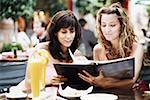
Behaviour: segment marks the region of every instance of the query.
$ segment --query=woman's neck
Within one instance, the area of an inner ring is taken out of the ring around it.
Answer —
[[[61,48],[64,54],[68,53],[67,52],[67,47],[62,47],[61,45]]]
[[[114,39],[116,40],[111,41],[113,48],[118,49],[119,49],[119,39]]]

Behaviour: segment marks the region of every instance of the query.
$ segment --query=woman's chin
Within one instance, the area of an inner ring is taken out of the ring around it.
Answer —
[[[63,45],[68,48],[69,46],[70,48],[71,44],[65,44],[67,45]]]

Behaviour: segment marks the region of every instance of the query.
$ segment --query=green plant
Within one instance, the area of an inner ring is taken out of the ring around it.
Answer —
[[[0,13],[1,17],[0,15],[0,20],[2,20],[4,18],[11,18],[15,21],[14,22],[21,16],[22,16],[26,19],[28,19],[33,15],[35,4],[36,6],[36,1],[38,0],[0,0],[0,6],[1,8]]]
[[[112,0],[79,0],[81,1],[77,0],[76,3],[76,7],[78,7],[80,14],[84,15],[88,13],[91,13],[95,16],[98,10],[105,5],[107,5],[111,4]]]
[[[23,49],[20,43],[16,43],[15,48],[16,46],[17,50],[23,50]]]
[[[22,44],[16,43],[15,45],[10,43],[4,43],[2,48],[1,52],[9,52],[13,50],[14,48],[18,50],[22,50],[23,52],[23,49],[21,45]]]
[[[147,9],[148,15],[150,20],[150,6],[148,6]]]
[[[10,43],[7,44],[5,43],[4,42],[1,52],[7,52],[11,51],[12,46],[11,45]]]
[[[36,4],[36,1],[38,0],[0,0],[0,20],[3,20],[4,18],[9,19],[7,18],[12,18],[14,22],[14,38],[16,42],[17,24],[16,22],[20,16],[24,17],[26,20],[27,22],[31,17],[32,15],[33,17],[34,8]]]
[[[66,10],[67,8],[67,4],[68,0],[44,0],[39,0],[37,3],[38,6],[42,6],[43,7],[35,8],[37,9],[45,11],[48,11],[51,17],[57,12],[61,10]],[[40,5],[41,3],[41,1],[44,3],[41,5]]]

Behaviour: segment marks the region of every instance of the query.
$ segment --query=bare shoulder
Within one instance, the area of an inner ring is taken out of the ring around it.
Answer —
[[[105,48],[101,45],[103,44],[98,43],[100,44],[95,45],[94,49],[93,50],[93,56],[94,60],[107,60],[105,53]]]
[[[104,47],[99,43],[97,44],[96,44],[93,50],[95,51],[93,52],[98,52],[98,53],[102,51],[104,51]]]
[[[44,42],[37,44],[35,47],[35,49],[44,49],[48,50],[48,46],[49,42]]]
[[[50,52],[48,47],[49,43],[50,42],[41,42],[43,43],[39,43],[37,46],[36,44],[35,51],[41,51],[41,49],[43,49],[49,52],[45,53],[50,59],[50,61],[49,61],[50,63],[53,58]]]

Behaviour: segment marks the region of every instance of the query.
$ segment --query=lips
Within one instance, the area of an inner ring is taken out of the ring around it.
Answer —
[[[107,35],[113,35],[111,34],[104,34]]]
[[[67,41],[69,40],[63,42],[67,45],[71,45],[72,41],[72,40]]]
[[[65,40],[65,42],[70,43],[73,41],[71,40]]]

